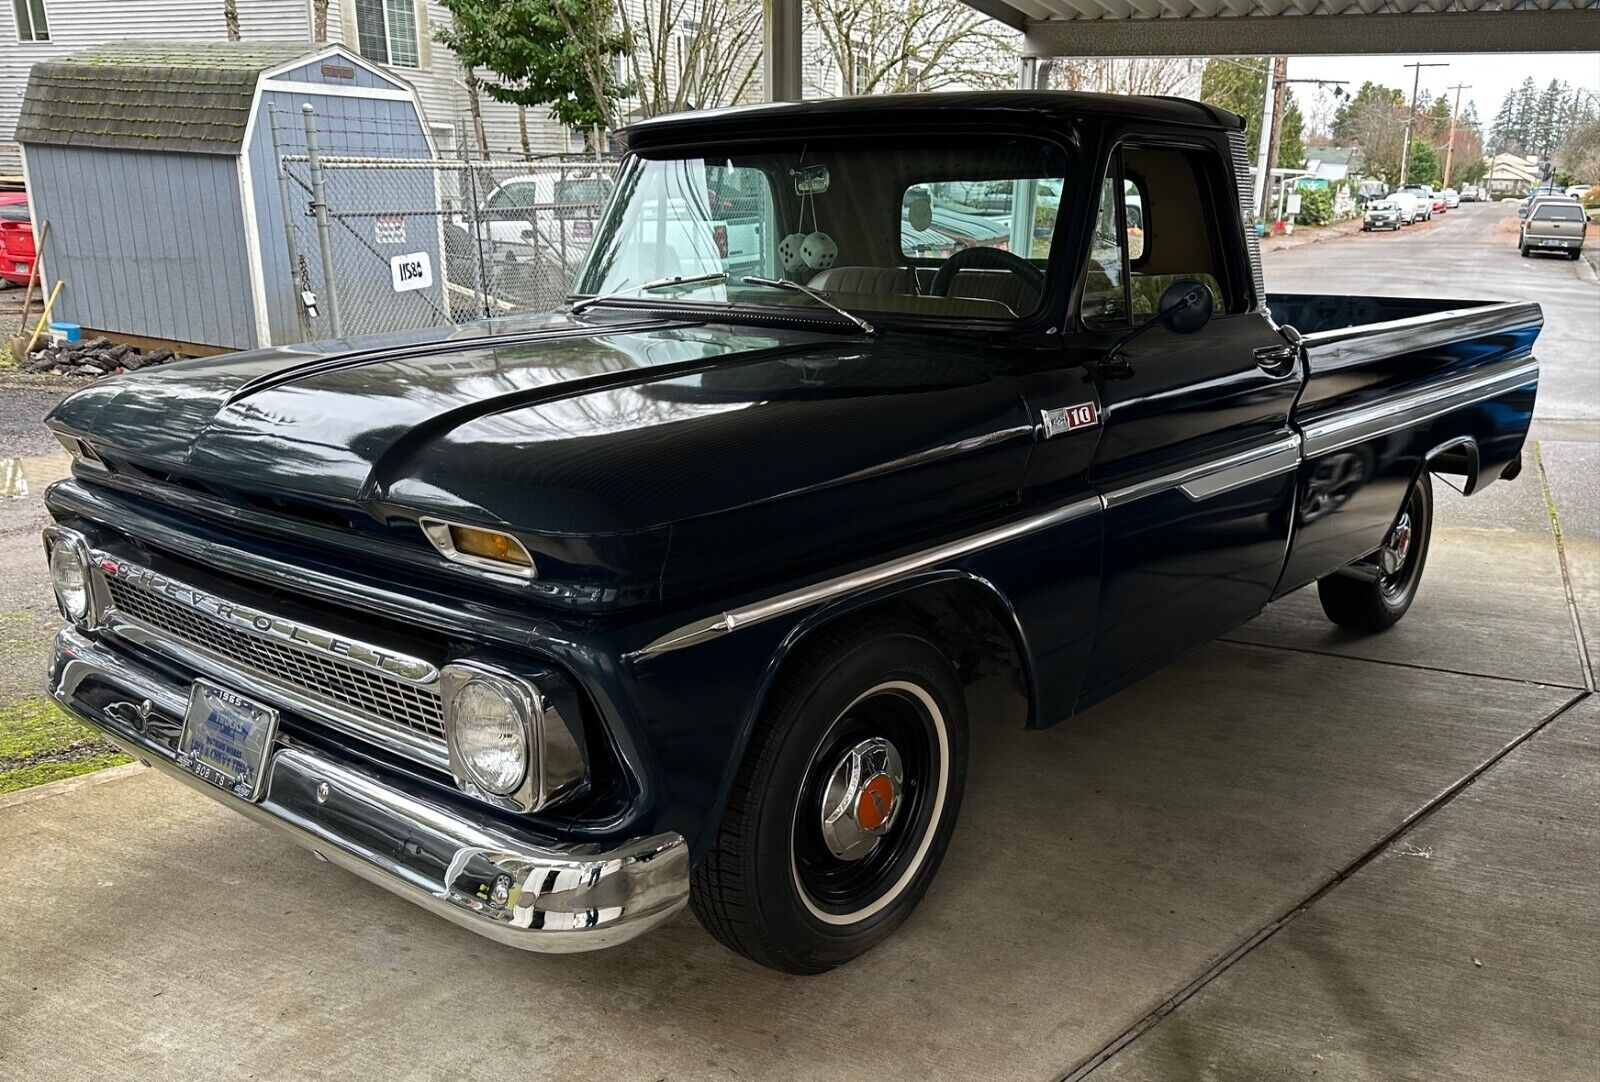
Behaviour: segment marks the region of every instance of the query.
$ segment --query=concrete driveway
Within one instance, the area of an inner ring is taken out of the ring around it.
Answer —
[[[494,946],[367,885],[178,785],[131,767],[0,801],[0,1078],[49,1078],[92,1070],[98,1078],[781,1078],[1120,1079],[1410,1078],[1593,1079],[1600,1056],[1600,927],[1595,902],[1600,852],[1600,709],[1580,627],[1600,627],[1594,469],[1584,469],[1600,412],[1566,420],[1567,451],[1468,502],[1440,487],[1436,542],[1417,605],[1398,629],[1368,640],[1333,630],[1307,592],[1067,725],[1041,734],[974,721],[971,791],[948,860],[925,903],[896,937],[865,959],[817,979],[779,977],[722,951],[687,915],[618,951],[566,957],[529,956]],[[1570,263],[1527,268],[1584,302],[1558,319],[1540,355],[1578,384],[1600,338],[1600,290]],[[1292,288],[1302,264],[1372,266],[1368,236],[1281,252],[1268,267],[1275,288]],[[1472,246],[1482,267],[1498,207],[1443,220],[1432,235]],[[1456,273],[1417,248],[1410,290],[1421,273]],[[1542,277],[1500,291],[1545,290]]]

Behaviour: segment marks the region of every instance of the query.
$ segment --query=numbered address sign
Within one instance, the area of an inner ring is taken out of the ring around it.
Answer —
[[[390,259],[393,289],[397,292],[404,292],[430,288],[434,282],[430,255],[426,251],[395,256]]]

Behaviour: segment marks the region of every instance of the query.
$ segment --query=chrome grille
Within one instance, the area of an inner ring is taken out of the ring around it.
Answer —
[[[288,643],[253,635],[121,577],[110,575],[105,577],[113,607],[123,615],[231,663],[240,664],[313,697],[336,702],[364,716],[374,726],[398,731],[442,749],[445,741],[442,702],[436,688],[416,685],[340,662]]]

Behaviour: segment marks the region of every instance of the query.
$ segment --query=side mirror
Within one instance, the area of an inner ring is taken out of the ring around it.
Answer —
[[[1191,334],[1203,329],[1210,321],[1214,312],[1214,299],[1210,289],[1201,282],[1194,279],[1180,279],[1165,289],[1158,301],[1157,310],[1162,322],[1173,332],[1179,334]]]
[[[1190,334],[1199,331],[1209,323],[1214,311],[1214,299],[1209,288],[1196,279],[1179,279],[1167,288],[1158,299],[1156,313],[1130,330],[1112,343],[1095,367],[1102,379],[1124,379],[1133,377],[1133,368],[1120,353],[1124,346],[1156,325],[1163,325],[1176,334]]]

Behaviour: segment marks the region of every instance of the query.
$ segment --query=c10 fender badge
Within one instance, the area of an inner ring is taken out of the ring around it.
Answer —
[[[1096,426],[1099,422],[1097,405],[1092,401],[1053,409],[1041,409],[1041,420],[1045,438],[1051,438],[1057,435],[1077,429]]]

